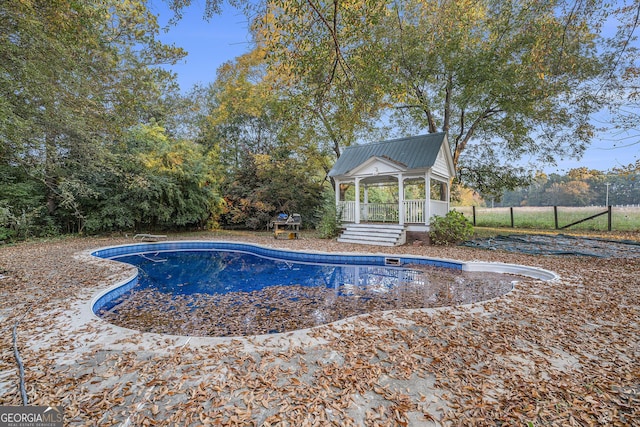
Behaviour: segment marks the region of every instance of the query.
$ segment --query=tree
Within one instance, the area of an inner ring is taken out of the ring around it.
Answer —
[[[313,133],[302,130],[295,112],[298,107],[265,71],[264,52],[258,48],[220,67],[217,80],[207,91],[209,113],[198,142],[218,152],[224,179],[221,186],[226,202],[226,212],[221,221],[227,225],[244,226],[254,229],[264,228],[270,219],[279,212],[300,213],[308,224],[313,220],[315,211],[321,200],[323,170],[328,170],[330,160],[312,137]]]
[[[183,51],[157,42],[158,24],[142,1],[115,1],[34,0],[3,2],[0,11],[0,163],[6,172],[1,178],[6,180],[1,184],[26,177],[40,182],[41,186],[29,186],[34,191],[43,192],[41,200],[46,211],[46,222],[52,221],[60,231],[81,231],[88,212],[80,202],[99,196],[96,187],[102,178],[102,164],[108,161],[109,154],[115,149],[123,131],[157,113],[154,108],[163,90],[171,84],[170,75],[155,66],[164,63],[171,63],[184,55]],[[15,198],[2,201],[13,209],[18,208]]]
[[[255,154],[244,151],[240,169],[231,176],[225,191],[226,211],[222,218],[223,222],[229,225],[243,226],[252,229],[265,229],[270,220],[277,214],[282,212],[288,214],[297,213],[301,214],[306,226],[315,224],[318,219],[316,215],[317,210],[322,202],[323,180],[307,168],[299,159],[291,158],[284,158],[278,159],[266,154]]]
[[[199,227],[215,225],[223,207],[223,200],[219,193],[219,178],[215,175],[217,160],[215,153],[205,151],[201,145],[187,140],[177,140],[167,136],[165,129],[154,122],[132,127],[123,138],[123,150],[113,154],[108,164],[104,165],[102,182],[94,187],[96,191],[94,197],[81,201],[89,210],[86,220],[86,227],[89,232],[135,229],[145,229]]]
[[[325,2],[277,0],[265,2],[253,26],[254,35],[257,42],[266,53],[267,70],[274,82],[287,97],[294,107],[296,120],[323,150],[339,158],[341,149],[354,143],[359,139],[374,140],[388,131],[375,123],[380,110],[379,100],[383,92],[378,76],[359,75],[355,73],[354,64],[361,71],[369,70],[374,72],[382,67],[361,68],[366,64],[372,64],[381,60],[380,44],[370,37],[378,15],[384,11],[385,2],[349,2],[350,7],[345,7],[338,2]],[[360,49],[351,51],[347,59],[343,47],[348,45],[357,45]]]
[[[356,100],[365,99],[369,106],[364,112],[393,113],[397,124],[413,132],[422,129],[432,132],[441,130],[448,133],[459,179],[481,190],[511,188],[526,181],[530,173],[524,168],[499,169],[529,153],[552,165],[558,157],[579,157],[595,133],[588,117],[601,106],[594,84],[608,73],[614,52],[600,39],[600,26],[609,10],[597,2],[542,2],[531,0],[434,1],[372,2],[367,1],[331,2],[321,0],[291,1],[270,1],[259,26],[270,66],[287,72],[302,87],[310,81],[322,82],[311,89],[320,97],[333,90],[342,94],[338,105],[356,105]],[[478,181],[488,177],[489,184]]]
[[[278,137],[284,125],[284,117],[282,113],[287,107],[287,103],[274,94],[266,77],[262,60],[265,53],[257,49],[222,65],[219,69],[217,79],[210,88],[210,108],[202,139],[206,143],[215,142],[219,148],[221,160],[227,172],[231,173],[239,168],[243,153],[266,154],[283,147],[284,141]]]
[[[581,167],[577,168],[570,169],[567,176],[573,180],[579,180],[598,179],[603,177],[604,173],[600,171],[592,169],[591,170],[585,167]]]
[[[584,206],[588,205],[591,199],[591,193],[589,183],[582,181],[573,181],[563,182],[565,183],[553,183],[545,192],[545,197],[547,205],[562,206]]]

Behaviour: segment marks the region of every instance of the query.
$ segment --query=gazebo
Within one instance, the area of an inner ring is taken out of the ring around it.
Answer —
[[[338,240],[359,243],[399,245],[406,243],[406,233],[425,233],[429,231],[430,218],[435,215],[444,216],[448,212],[450,195],[449,183],[455,172],[451,153],[446,134],[442,132],[347,147],[328,174],[335,182],[336,206],[346,230]],[[390,187],[393,201],[369,201],[371,188]],[[380,236],[387,230],[395,230],[398,235],[396,241],[391,241],[391,237]],[[410,193],[406,191],[409,186],[413,189]],[[351,186],[355,191],[348,191]]]

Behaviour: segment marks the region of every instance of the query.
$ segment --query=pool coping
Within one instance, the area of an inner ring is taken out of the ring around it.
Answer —
[[[288,254],[294,258],[307,256],[307,262],[314,256],[327,258],[399,258],[406,264],[417,264],[443,266],[450,265],[463,271],[513,274],[544,281],[555,281],[560,279],[559,275],[552,271],[536,267],[514,264],[478,261],[462,261],[403,254],[340,252],[304,251],[276,248],[253,243],[241,243],[230,241],[206,240],[185,240],[127,244],[103,247],[83,252],[93,260],[116,262],[127,265],[133,269],[133,273],[94,294],[90,301],[82,306],[82,317],[100,322],[104,326],[111,326],[117,334],[138,334],[159,340],[169,338],[182,341],[184,346],[190,343],[205,345],[244,339],[265,342],[279,342],[283,339],[288,340],[295,336],[298,341],[318,341],[308,335],[310,331],[328,325],[338,325],[369,314],[367,313],[349,317],[324,325],[281,333],[249,336],[215,337],[162,334],[139,331],[112,324],[99,317],[94,310],[96,304],[111,294],[115,298],[133,287],[137,282],[138,272],[133,265],[95,255],[101,252],[116,256],[151,251],[159,252],[166,251],[210,250],[222,247],[247,248],[257,249],[264,254]],[[465,304],[433,308],[426,308],[395,310],[380,312],[385,316],[396,311],[421,311],[426,312],[447,309],[457,309],[485,303],[513,293],[513,289],[505,294],[492,299]],[[145,250],[126,251],[133,248]]]

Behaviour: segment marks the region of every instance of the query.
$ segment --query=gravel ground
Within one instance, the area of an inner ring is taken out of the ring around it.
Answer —
[[[377,312],[296,333],[248,338],[202,339],[140,333],[116,328],[95,317],[76,322],[95,294],[132,273],[130,267],[85,256],[88,249],[133,242],[124,238],[77,238],[0,247],[0,405],[20,405],[19,376],[13,350],[12,330],[17,321],[18,348],[24,364],[26,389],[30,405],[65,406],[65,425],[82,426],[206,425],[353,426],[564,425],[640,425],[640,259],[529,255],[462,247],[407,246],[392,248],[359,246],[309,238],[276,241],[264,235],[224,235],[212,233],[195,238],[236,240],[293,249],[421,255],[440,258],[503,262],[536,266],[557,272],[561,279],[549,282],[524,278],[510,294],[487,302],[452,308]],[[640,234],[621,237],[640,241]]]

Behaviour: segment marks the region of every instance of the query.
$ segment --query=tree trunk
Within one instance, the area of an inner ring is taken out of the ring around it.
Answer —
[[[56,161],[56,154],[55,136],[48,132],[45,138],[45,151],[44,174],[44,182],[46,189],[46,203],[47,211],[51,216],[57,210],[57,196],[56,191],[57,183],[57,179],[55,175]]]

